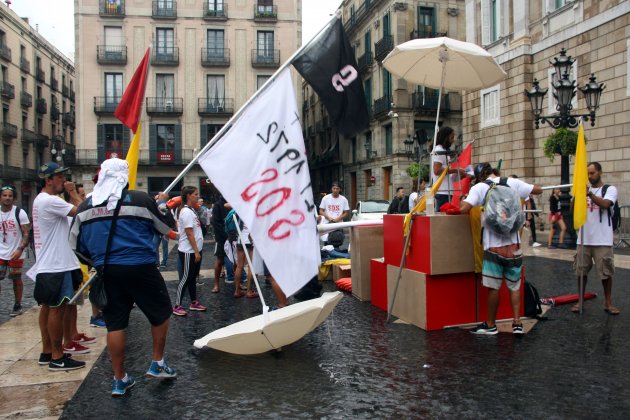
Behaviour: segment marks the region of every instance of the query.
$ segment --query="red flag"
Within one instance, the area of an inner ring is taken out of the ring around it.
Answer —
[[[144,98],[146,83],[150,49],[147,50],[144,57],[140,63],[128,85],[113,115],[118,118],[121,122],[135,133],[137,129]]]
[[[471,182],[469,177],[465,177],[459,182],[454,182],[454,193],[451,202],[454,205],[458,207],[460,206],[461,195],[466,195],[469,191]],[[452,166],[454,168],[459,168],[464,169],[471,164],[472,152],[472,142],[462,152],[459,157],[456,161]]]

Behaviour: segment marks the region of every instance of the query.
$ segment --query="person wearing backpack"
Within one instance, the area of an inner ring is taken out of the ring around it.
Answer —
[[[582,289],[580,293],[584,294],[588,274],[594,263],[598,279],[601,280],[604,291],[604,311],[611,315],[617,315],[621,312],[612,304],[612,280],[614,272],[613,236],[614,222],[614,211],[618,195],[616,187],[604,184],[601,178],[602,168],[599,162],[590,162],[587,168],[590,186],[587,192],[587,219],[578,235],[578,245],[574,265],[578,282],[578,291],[580,287],[580,275],[582,279]],[[574,312],[580,312],[579,303],[570,308]]]
[[[482,215],[482,239],[484,251],[482,274],[482,283],[488,290],[488,319],[473,330],[473,334],[494,335],[498,333],[496,325],[496,315],[499,304],[499,290],[504,279],[509,290],[513,316],[512,330],[514,334],[523,334],[523,328],[520,319],[520,295],[522,260],[518,231],[523,226],[525,219],[520,200],[527,198],[531,194],[542,194],[542,188],[515,178],[499,178],[494,176],[490,163],[482,163],[473,168],[477,182],[471,189],[468,196],[461,203],[460,212],[467,215],[474,206],[483,206]]]

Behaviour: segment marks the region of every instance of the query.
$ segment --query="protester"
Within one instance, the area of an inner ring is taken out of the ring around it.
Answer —
[[[450,148],[455,140],[455,131],[450,127],[445,126],[440,129],[437,134],[435,149],[432,151],[431,162],[431,179],[433,185],[451,163]],[[453,193],[452,189],[456,178],[453,176],[457,174],[462,178],[467,176],[465,169],[449,168],[448,174],[443,181],[435,195],[435,208],[438,212],[442,205],[450,201],[450,197]]]
[[[89,323],[91,327],[100,328],[105,328],[106,326],[104,318],[101,310],[96,307],[93,303],[91,303],[92,307],[92,314],[90,318],[90,322]],[[83,201],[88,198],[93,194],[91,193],[85,195],[85,190],[83,190],[84,195],[82,197],[79,189],[77,187],[77,192],[79,193],[80,197]],[[98,177],[100,170],[100,166],[96,172],[92,179],[94,186],[98,181]],[[81,265],[87,267],[86,263]]]
[[[227,241],[232,241],[236,239],[236,246],[237,250],[236,257],[236,266],[234,275],[235,283],[235,287],[234,298],[240,298],[244,296],[248,298],[255,298],[259,297],[258,293],[253,290],[253,282],[254,268],[250,266],[248,261],[252,261],[254,246],[250,236],[248,227],[237,217],[237,222],[239,223],[240,233],[236,233],[238,238],[229,237],[232,235],[229,231]],[[247,274],[247,285],[245,289],[246,293],[244,295],[242,286],[241,288],[242,273],[246,266],[248,267]],[[225,207],[232,208],[228,202]],[[246,257],[245,252],[248,253],[249,259]]]
[[[62,371],[78,369],[85,367],[85,362],[75,360],[62,351],[63,329],[63,321],[68,301],[72,298],[82,279],[79,263],[68,243],[68,224],[67,217],[76,215],[76,206],[81,202],[73,183],[66,181],[64,173],[70,168],[64,168],[50,161],[40,167],[38,173],[42,189],[33,202],[33,226],[36,263],[27,274],[36,280],[34,298],[41,307],[39,318],[39,323],[42,339],[42,352],[39,359],[39,365],[47,365],[50,371]],[[68,194],[71,203],[67,203],[58,196],[65,190]]]
[[[165,269],[168,261],[168,243],[169,239],[167,235],[160,235],[156,233],[154,240],[158,260],[160,269]],[[176,228],[176,223],[171,210],[166,208],[166,211],[163,213],[168,226],[175,231]],[[159,192],[155,197],[158,208],[161,206],[165,209],[164,205],[169,201],[169,195],[163,192]],[[162,248],[162,258],[160,263],[160,252],[159,254],[160,244]]]
[[[409,196],[409,201],[408,205],[409,211],[413,210],[418,203],[421,197],[424,195],[427,181],[428,181],[428,178],[421,178],[420,181],[420,188],[417,188],[417,180],[413,181],[412,193]]]
[[[16,191],[14,185],[4,185],[0,190],[2,241],[0,244],[0,282],[8,275],[9,280],[13,282],[14,304],[10,316],[15,317],[23,313],[22,303],[23,291],[23,282],[21,273],[24,260],[23,252],[29,243],[29,236],[30,222],[25,211],[14,206]]]
[[[567,249],[569,247],[564,243],[564,239],[566,231],[566,225],[563,219],[560,200],[561,190],[558,188],[554,188],[550,197],[550,215],[549,213],[550,228],[548,238],[548,248],[552,249],[557,247],[552,243],[555,231],[554,227],[556,223],[560,228],[560,234],[557,248]]]
[[[496,316],[499,303],[499,290],[504,279],[509,290],[513,316],[512,330],[514,334],[523,334],[523,328],[520,319],[520,295],[522,260],[518,230],[508,235],[500,235],[487,226],[486,218],[482,217],[484,252],[482,274],[482,283],[488,290],[488,319],[473,330],[475,334],[493,335],[498,333],[496,325]],[[476,166],[474,172],[478,182],[472,187],[466,199],[461,203],[460,208],[461,213],[469,213],[473,207],[483,205],[490,187],[486,181],[498,184],[500,179],[492,176],[492,168],[488,162]],[[529,184],[514,178],[507,178],[507,185],[523,200],[531,194],[539,194],[543,191],[540,186]],[[505,188],[498,185],[496,188]]]
[[[168,366],[164,359],[164,351],[172,308],[165,282],[157,267],[157,262],[153,240],[155,231],[169,235],[169,239],[176,239],[176,234],[169,228],[163,215],[158,209],[155,201],[145,191],[128,191],[128,165],[126,161],[113,158],[103,162],[98,182],[91,197],[80,205],[70,232],[70,243],[75,250],[93,261],[95,267],[102,268],[107,302],[103,312],[107,326],[107,346],[114,373],[111,392],[113,396],[122,395],[135,384],[134,378],[126,373],[124,366],[126,337],[125,330],[128,325],[130,312],[135,302],[151,323],[151,333],[153,340],[152,361],[146,374],[151,377],[169,379],[177,377],[176,370]],[[112,225],[112,217],[118,205],[120,210],[112,236],[111,245],[104,265],[108,238]]]
[[[210,223],[211,211],[206,205],[204,198],[199,197],[198,202],[198,207],[197,212],[201,223],[201,227],[203,238],[207,235]]]
[[[537,213],[535,212],[537,208],[534,197],[531,194],[527,200],[526,199],[525,205],[526,209],[531,211],[527,213],[526,220],[527,218],[526,225],[529,225],[531,233],[532,239],[532,247],[536,248],[542,246],[537,240],[537,236],[536,221]]]
[[[182,274],[178,285],[175,305],[172,312],[177,316],[184,316],[188,314],[181,305],[183,290],[187,288],[191,302],[189,306],[189,310],[194,311],[205,311],[206,307],[200,304],[197,299],[196,280],[200,270],[202,258],[203,235],[201,229],[201,222],[196,211],[193,209],[193,205],[198,202],[198,189],[189,185],[182,188],[182,198],[180,206],[177,212],[180,233],[178,250],[179,260],[182,267]]]
[[[597,276],[601,281],[604,291],[604,311],[611,315],[617,315],[621,312],[612,304],[612,285],[614,272],[613,235],[612,221],[614,204],[617,200],[618,194],[616,187],[604,184],[601,178],[602,168],[599,162],[590,162],[587,169],[590,184],[587,195],[587,218],[578,235],[578,244],[574,266],[578,280],[578,290],[580,290],[580,275],[582,279],[582,289],[580,293],[584,294],[588,275],[594,263]],[[579,303],[570,308],[574,312],[580,312]]]
[[[396,195],[393,199],[388,208],[387,214],[399,214],[408,212],[408,199],[406,199],[403,187],[398,187],[396,191]],[[407,203],[404,202],[407,201]],[[407,211],[404,210],[407,209]]]
[[[337,182],[333,182],[331,188],[331,193],[324,196],[321,201],[319,208],[319,215],[322,216],[321,222],[324,224],[331,223],[337,223],[342,222],[349,214],[349,205],[347,199],[341,194],[341,185]],[[329,234],[321,235],[321,240],[327,244]]]

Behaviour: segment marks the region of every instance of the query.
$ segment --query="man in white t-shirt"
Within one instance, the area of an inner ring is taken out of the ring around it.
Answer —
[[[0,281],[4,279],[8,274],[9,279],[13,281],[13,287],[15,302],[12,310],[9,316],[14,317],[20,315],[23,311],[21,306],[23,291],[23,283],[21,275],[24,260],[23,253],[29,242],[29,234],[30,222],[25,211],[17,208],[14,204],[16,191],[14,185],[5,185],[0,188],[1,218],[2,240],[0,243]]]
[[[33,202],[33,227],[36,264],[27,274],[36,280],[34,299],[42,306],[39,318],[43,349],[38,364],[47,365],[50,371],[61,371],[72,370],[84,367],[85,362],[75,360],[62,351],[63,325],[63,318],[66,308],[66,304],[73,296],[75,290],[82,281],[82,275],[78,260],[71,248],[68,240],[69,228],[67,217],[75,216],[77,207],[82,202],[75,189],[75,184],[67,181],[64,174],[69,168],[63,168],[52,161],[41,166],[38,173],[42,189]],[[67,203],[59,196],[64,190],[68,193],[71,203]]]
[[[520,319],[520,283],[522,264],[522,253],[520,249],[520,241],[517,230],[513,233],[506,235],[500,235],[484,224],[485,220],[482,212],[483,235],[482,239],[484,251],[482,274],[482,283],[488,290],[488,319],[473,330],[474,334],[493,335],[498,333],[496,325],[496,315],[499,304],[499,290],[504,278],[510,293],[510,298],[514,317],[512,326],[513,334],[523,334],[523,328]],[[460,208],[461,213],[468,213],[473,207],[483,205],[488,191],[490,187],[487,182],[500,183],[500,178],[492,176],[492,168],[488,162],[476,166],[474,170],[477,182],[471,189],[466,199],[461,203]],[[507,184],[520,198],[525,199],[531,194],[542,194],[542,187],[530,184],[514,178],[507,178]],[[497,186],[496,188],[506,188]]]
[[[340,194],[341,190],[341,185],[337,182],[332,182],[331,194],[328,194],[323,197],[319,207],[319,213],[322,219],[322,224],[331,223],[338,223],[343,221],[349,214],[349,205],[347,200],[344,196]],[[325,242],[328,240],[328,234],[322,235],[321,240]]]
[[[578,246],[574,266],[578,280],[578,291],[580,286],[580,276],[582,276],[582,295],[586,286],[588,274],[594,263],[598,277],[602,282],[604,293],[604,310],[611,315],[617,315],[621,312],[612,303],[611,297],[612,287],[612,277],[614,273],[613,234],[612,219],[613,205],[617,201],[618,193],[615,186],[605,186],[601,178],[602,168],[598,162],[591,162],[587,168],[590,185],[587,195],[587,219],[578,235]],[[572,312],[580,312],[579,303],[572,307]]]

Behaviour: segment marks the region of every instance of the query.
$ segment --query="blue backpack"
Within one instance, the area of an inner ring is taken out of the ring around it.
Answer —
[[[239,222],[239,228],[243,229],[243,224],[238,217],[234,209],[231,209],[227,214],[224,220],[224,228],[229,240],[232,241],[236,240],[238,237],[238,230],[233,216],[236,215],[236,218]]]

